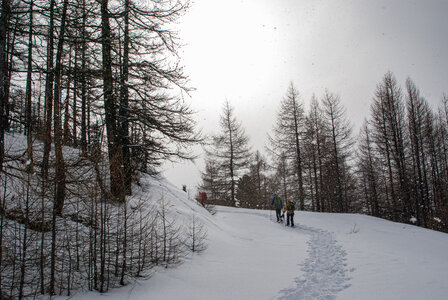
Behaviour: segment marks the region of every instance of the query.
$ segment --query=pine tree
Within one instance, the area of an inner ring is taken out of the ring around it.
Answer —
[[[237,120],[234,115],[233,109],[230,105],[228,101],[225,101],[223,108],[223,112],[220,119],[221,132],[213,137],[213,150],[208,152],[216,159],[225,174],[220,185],[225,186],[226,199],[229,205],[234,206],[236,205],[236,199],[235,195],[236,191],[236,184],[239,176],[242,171],[248,168],[248,162],[250,155],[248,143],[248,139],[241,124]]]
[[[254,179],[250,174],[245,174],[238,180],[237,185],[236,196],[239,202],[240,207],[247,208],[256,208],[257,198],[257,187]]]
[[[270,181],[268,175],[269,167],[263,155],[257,150],[252,157],[250,165],[250,175],[253,179],[256,188],[254,197],[256,200],[255,204],[257,208],[266,208],[270,199],[271,192],[272,188],[270,186]]]
[[[374,216],[380,216],[381,212],[380,213],[379,184],[379,180],[378,159],[377,159],[372,139],[372,135],[370,127],[367,121],[365,121],[359,136],[357,169],[360,177],[361,185],[363,188],[363,193],[369,213]]]
[[[285,98],[281,101],[273,136],[270,140],[272,151],[276,156],[285,155],[287,162],[287,168],[291,168],[291,173],[295,177],[289,181],[293,184],[292,189],[300,205],[300,209],[304,211],[305,205],[305,197],[303,179],[304,168],[303,165],[303,135],[305,130],[304,127],[304,111],[302,102],[301,102],[299,93],[291,82]]]
[[[289,180],[293,186],[290,187],[294,192],[294,198],[298,200],[302,211],[305,207],[305,196],[303,184],[303,174],[304,170],[303,163],[303,149],[304,119],[304,114],[303,105],[300,99],[299,93],[291,82],[285,97],[280,104],[280,109],[277,115],[277,121],[274,128],[273,136],[270,140],[272,151],[278,157],[284,153],[286,160],[286,167],[291,170],[289,173],[295,177]]]
[[[427,140],[430,136],[431,129],[427,126],[432,126],[431,122],[427,122],[429,111],[428,105],[425,99],[421,97],[419,91],[409,77],[406,81],[407,100],[406,102],[408,123],[412,161],[412,177],[413,185],[412,189],[414,196],[415,202],[412,206],[417,218],[417,224],[427,227],[428,217],[430,205],[428,179],[428,168],[427,164],[428,156],[427,146],[428,144]]]
[[[217,160],[208,155],[205,161],[205,169],[201,176],[201,183],[199,186],[199,190],[207,194],[207,199],[209,203],[217,203],[217,201],[223,201],[226,197],[226,193],[227,191],[225,181],[225,173]]]
[[[387,181],[388,183],[387,198],[391,205],[390,210],[394,220],[408,221],[411,216],[411,198],[409,184],[409,177],[407,167],[407,138],[405,134],[405,121],[404,106],[402,98],[402,92],[396,81],[392,73],[387,72],[382,81],[377,87],[371,110],[372,110],[373,139],[387,171]]]
[[[305,144],[308,150],[306,156],[310,162],[309,163],[311,169],[313,180],[310,178],[310,186],[314,186],[316,202],[316,211],[327,211],[327,204],[330,199],[325,192],[324,185],[324,160],[326,155],[326,151],[325,147],[326,143],[325,128],[325,123],[323,119],[322,110],[318,100],[314,95],[311,101],[309,113],[306,120],[306,135]]]
[[[323,116],[326,123],[327,132],[324,133],[328,138],[328,150],[330,155],[328,157],[326,173],[332,179],[327,182],[327,186],[332,188],[333,194],[333,202],[334,200],[333,211],[338,212],[348,212],[351,206],[349,194],[353,188],[352,183],[352,176],[350,162],[352,147],[354,143],[351,134],[351,127],[346,116],[345,108],[343,106],[339,97],[327,91],[322,99]]]

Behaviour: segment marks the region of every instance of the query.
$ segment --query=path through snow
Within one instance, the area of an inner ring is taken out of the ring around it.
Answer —
[[[347,274],[346,253],[341,246],[337,244],[333,234],[327,231],[310,227],[299,225],[297,229],[311,236],[308,242],[308,250],[309,256],[302,265],[303,276],[295,279],[296,286],[282,290],[278,299],[335,299],[338,292],[350,286],[348,283],[349,277]]]
[[[138,300],[155,299],[212,300],[243,299],[366,299],[447,299],[448,287],[446,279],[448,275],[448,234],[361,215],[297,212],[296,218],[308,226],[299,225],[296,229],[285,227],[266,219],[274,217],[272,212],[224,207],[217,207],[218,212],[214,217],[197,212],[202,222],[208,225],[208,249],[200,254],[193,254],[185,260],[184,264],[172,269],[156,268],[153,277],[148,280],[139,280],[122,288],[112,290],[106,295],[91,292],[79,293],[72,299],[99,300],[120,300],[127,299]],[[186,208],[185,203],[177,200],[170,199],[177,209]],[[168,199],[172,193],[165,193]]]
[[[296,228],[285,227],[267,220],[272,212],[224,207],[217,207],[217,214],[211,218],[207,217],[202,219],[208,225],[208,249],[202,253],[191,255],[185,259],[184,263],[173,269],[156,268],[152,278],[146,281],[138,281],[122,288],[111,290],[107,295],[108,300],[116,300],[129,299],[136,300],[155,299],[212,300],[245,299],[334,299],[340,291],[348,287],[346,253],[336,241],[333,233],[323,230],[317,223],[313,228],[300,225]],[[78,294],[75,298],[100,300],[105,297],[95,292],[87,292],[83,294]],[[182,207],[181,202],[176,203]]]

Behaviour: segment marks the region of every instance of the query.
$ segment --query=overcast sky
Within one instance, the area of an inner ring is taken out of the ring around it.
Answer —
[[[242,124],[251,141],[252,149],[262,151],[267,141],[266,135],[273,128],[280,102],[286,93],[289,83],[293,82],[299,91],[306,108],[313,94],[320,97],[326,89],[340,96],[354,127],[353,135],[357,135],[363,120],[369,116],[369,108],[376,86],[387,71],[392,71],[402,86],[409,75],[434,108],[438,106],[443,93],[448,93],[448,1],[443,0],[435,1],[345,0],[193,0],[191,8],[179,24],[180,35],[185,46],[181,49],[181,57],[192,86],[196,89],[188,100],[197,112],[197,122],[205,135],[219,131],[219,116],[226,98],[234,108],[236,117]],[[199,182],[203,164],[200,158],[195,164],[189,163],[166,165],[165,176],[178,186],[184,184],[193,189]]]

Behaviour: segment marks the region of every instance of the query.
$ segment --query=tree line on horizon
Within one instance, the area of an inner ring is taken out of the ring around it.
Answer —
[[[233,108],[226,101],[220,120],[220,132],[212,137],[206,148],[205,166],[198,189],[208,193],[207,203],[251,208],[268,209],[273,192],[277,192],[286,200],[295,201],[298,210],[338,213],[360,213],[448,232],[448,95],[443,95],[440,107],[433,111],[411,79],[407,78],[404,90],[400,87],[392,73],[387,72],[377,86],[370,108],[370,116],[365,120],[357,138],[352,133],[352,129],[340,97],[328,91],[320,98],[313,96],[307,111],[298,91],[292,83],[280,103],[276,121],[272,133],[268,135],[267,158],[258,151],[251,152],[248,138],[241,124],[234,116]]]
[[[120,0],[2,0],[0,15],[0,229],[0,299],[20,299],[42,295],[68,295],[80,288],[105,292],[113,287],[127,284],[131,278],[149,276],[154,265],[174,265],[187,247],[196,252],[201,246],[185,242],[184,236],[191,233],[196,238],[201,225],[194,219],[193,229],[186,233],[166,216],[167,205],[162,198],[151,204],[147,198],[129,201],[133,186],[139,185],[139,172],[156,174],[164,161],[175,159],[192,159],[189,146],[202,141],[196,130],[192,110],[182,98],[191,90],[178,56],[179,40],[173,25],[189,6],[189,1],[152,0],[148,1]]]

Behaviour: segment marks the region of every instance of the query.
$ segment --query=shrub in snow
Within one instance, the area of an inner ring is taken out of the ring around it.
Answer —
[[[190,224],[187,227],[186,235],[185,244],[188,249],[193,252],[202,252],[207,248],[206,243],[207,231],[203,224],[198,220],[194,212],[193,213]]]

